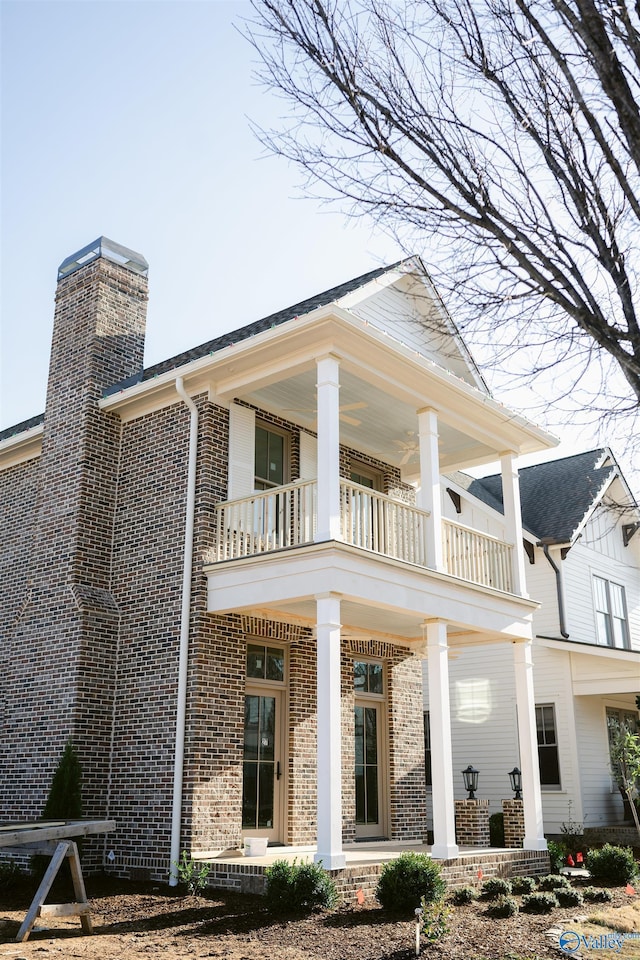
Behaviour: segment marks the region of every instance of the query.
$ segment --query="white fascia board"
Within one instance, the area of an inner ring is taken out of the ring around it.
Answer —
[[[0,469],[5,469],[36,458],[41,455],[44,430],[44,425],[40,424],[27,430],[23,431],[0,442]]]
[[[608,660],[633,663],[637,664],[638,674],[638,681],[640,685],[640,651],[619,649],[595,644],[591,644],[575,641],[535,637],[535,644],[546,647],[552,650],[559,650],[574,654],[599,657]]]

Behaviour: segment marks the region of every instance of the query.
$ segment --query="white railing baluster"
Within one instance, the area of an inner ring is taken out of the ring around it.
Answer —
[[[511,592],[511,557],[513,546],[487,534],[469,528],[450,520],[443,520],[443,547],[446,569],[450,575],[507,592]]]

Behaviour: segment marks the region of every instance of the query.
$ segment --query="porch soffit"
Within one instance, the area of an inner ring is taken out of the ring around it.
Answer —
[[[327,542],[261,556],[207,565],[204,569],[208,582],[208,612],[213,613],[246,612],[259,609],[263,617],[271,610],[275,617],[289,617],[312,627],[316,619],[315,597],[321,594],[333,593],[341,597],[341,619],[346,629],[359,634],[382,634],[409,643],[423,640],[424,620],[438,618],[448,623],[451,644],[494,643],[504,639],[521,640],[531,637],[531,615],[536,606],[533,602],[474,585],[442,574],[379,557],[338,542]]]

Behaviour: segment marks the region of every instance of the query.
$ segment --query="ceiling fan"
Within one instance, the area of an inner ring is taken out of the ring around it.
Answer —
[[[368,405],[365,401],[361,401],[339,406],[339,419],[344,422],[356,427],[361,425],[361,420],[349,415],[346,411],[350,412],[356,410],[365,409]],[[302,413],[310,413],[317,414],[316,408],[289,408],[287,412]],[[313,429],[317,429],[317,416],[313,422]]]
[[[416,435],[415,431],[407,431],[406,434],[407,440],[394,440],[394,442],[400,449],[402,456],[398,466],[404,466],[413,458],[418,455],[419,449],[419,441]]]

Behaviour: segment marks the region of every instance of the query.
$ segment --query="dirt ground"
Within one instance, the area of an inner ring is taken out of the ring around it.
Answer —
[[[211,890],[206,897],[179,896],[169,888],[87,878],[87,887],[95,930],[93,936],[83,935],[78,918],[47,920],[48,930],[40,920],[26,944],[13,942],[34,891],[27,888],[0,893],[0,958],[23,960],[193,960],[220,958],[227,960],[408,960],[415,955],[415,921],[389,919],[379,907],[355,906],[301,918],[274,918],[268,914],[260,897],[221,895]],[[490,920],[485,914],[486,904],[480,902],[452,909],[450,933],[438,945],[423,945],[423,955],[441,960],[537,960],[560,956],[557,945],[558,931],[576,928],[576,914],[595,913],[595,907],[565,909],[540,917],[523,914],[504,920]],[[632,898],[621,889],[615,890],[611,924],[628,922],[629,909],[640,923],[640,896]],[[626,960],[640,956],[640,941],[627,942],[621,951],[588,950],[581,956],[616,957]],[[555,930],[555,941],[549,930]]]

